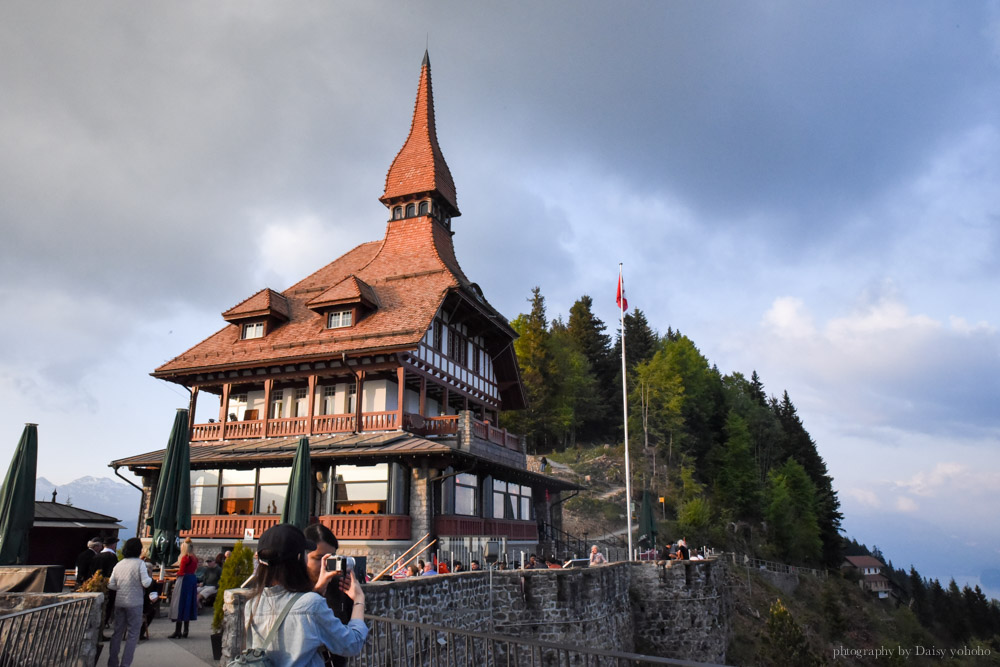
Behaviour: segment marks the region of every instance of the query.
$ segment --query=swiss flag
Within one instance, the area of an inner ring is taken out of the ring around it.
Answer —
[[[623,279],[620,271],[617,289],[616,302],[620,309],[624,311],[628,309],[628,303],[625,295],[625,291],[623,285]]]

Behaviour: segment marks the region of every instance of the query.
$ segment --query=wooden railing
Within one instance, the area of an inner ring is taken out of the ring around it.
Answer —
[[[204,538],[233,538],[242,539],[247,528],[253,528],[255,538],[259,538],[263,532],[280,521],[280,515],[192,515],[192,527],[190,531],[181,531],[181,537]]]
[[[326,515],[319,518],[320,523],[326,526],[341,540],[361,539],[372,540],[411,540],[411,516],[399,515]]]
[[[309,417],[294,417],[290,418],[271,419],[267,423],[267,437],[303,435],[307,432]]]
[[[319,517],[320,523],[330,528],[339,539],[394,540],[410,540],[410,517],[394,515],[331,515]],[[192,527],[190,531],[181,531],[181,537],[208,538],[242,539],[247,528],[253,528],[255,538],[259,538],[266,530],[280,521],[280,515],[193,515],[192,520]]]
[[[319,434],[330,433],[349,433],[354,431],[355,417],[353,414],[337,414],[331,415],[313,416],[313,433]]]
[[[388,430],[393,430],[400,427],[397,420],[398,414],[396,411],[387,411],[383,412],[362,413],[362,431]]]
[[[301,436],[310,434],[308,416],[265,420],[232,421],[224,423],[195,424],[192,429],[191,441],[196,442],[230,439]],[[397,410],[362,413],[362,431],[383,431],[404,428],[408,431],[421,436],[445,436],[457,434],[461,423],[459,415],[450,415],[427,417],[405,413],[402,425]],[[524,452],[520,436],[486,422],[472,419],[473,436],[517,452]],[[313,416],[311,434],[316,435],[343,433],[352,433],[355,429],[356,418],[353,413]]]
[[[538,541],[538,535],[537,524],[533,521],[524,521],[453,515],[435,517],[435,533],[440,536],[453,536],[482,535],[504,537],[511,539]]]

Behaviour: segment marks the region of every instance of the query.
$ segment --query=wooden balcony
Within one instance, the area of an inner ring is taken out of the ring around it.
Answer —
[[[410,517],[397,515],[330,515],[319,517],[319,522],[328,527],[340,540],[410,540]],[[182,537],[203,538],[242,539],[247,528],[253,528],[255,538],[259,538],[267,529],[280,521],[280,515],[193,515],[191,531],[180,532]]]
[[[308,417],[300,417],[259,420],[233,421],[221,423],[194,424],[190,441],[195,442],[272,437],[286,437],[351,433],[355,431],[356,417],[352,414],[317,415],[312,418],[311,429]],[[444,436],[458,434],[462,421],[460,414],[430,417],[407,413],[402,414],[402,424],[398,411],[362,413],[362,431],[382,431],[402,429],[421,436]],[[472,430],[475,437],[518,452],[523,452],[521,437],[486,422],[471,419]]]
[[[435,531],[437,535],[450,537],[459,536],[486,536],[507,537],[507,539],[537,541],[538,535],[537,524],[533,521],[524,521],[453,515],[435,517]]]

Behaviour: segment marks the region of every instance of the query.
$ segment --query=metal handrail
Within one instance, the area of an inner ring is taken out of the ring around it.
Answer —
[[[820,570],[806,567],[790,565],[783,563],[754,558],[744,554],[731,553],[733,564],[745,566],[750,568],[759,569],[782,574],[808,574],[820,578],[825,578],[828,573],[824,570]],[[742,560],[738,559],[742,555]]]
[[[83,636],[87,626],[87,620],[94,602],[93,598],[78,598],[11,613],[0,616],[0,667],[30,666],[35,667],[58,667],[74,664],[79,660],[83,644]]]
[[[361,655],[348,660],[349,667],[387,667],[399,665],[435,667],[439,665],[453,666],[498,667],[502,665],[514,665],[530,667],[554,665],[613,665],[617,666],[664,665],[691,667],[719,667],[706,663],[651,656],[619,651],[583,648],[573,645],[540,640],[512,637],[473,631],[443,628],[422,623],[365,615],[371,630]]]

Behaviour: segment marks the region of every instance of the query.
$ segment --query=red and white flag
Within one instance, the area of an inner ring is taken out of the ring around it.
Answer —
[[[622,275],[620,271],[617,289],[616,303],[622,311],[629,309],[628,308],[628,303],[625,294]]]

